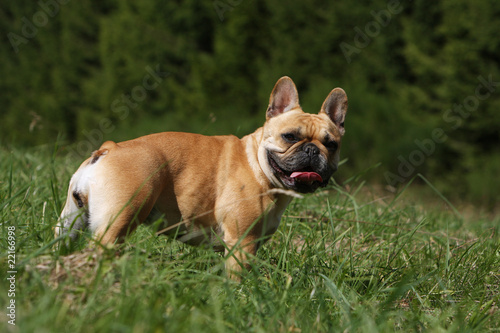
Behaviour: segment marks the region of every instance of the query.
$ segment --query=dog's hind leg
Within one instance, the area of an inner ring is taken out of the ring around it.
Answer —
[[[96,180],[91,189],[91,195],[89,199],[89,228],[93,232],[95,241],[104,244],[111,244],[115,242],[120,242],[148,217],[160,193],[160,187],[155,185],[159,183],[157,171],[148,172],[145,168],[133,169],[126,168],[122,165],[129,165],[130,161],[117,161],[117,157],[108,156],[102,161],[101,168],[96,171]]]
[[[120,241],[146,219],[161,191],[161,187],[154,184],[161,184],[160,177],[162,167],[151,166],[150,160],[142,160],[137,158],[139,152],[129,148],[122,148],[113,142],[109,141],[103,144],[100,149],[94,152],[91,157],[84,162],[73,176],[71,181],[66,204],[56,231],[56,235],[69,234],[71,238],[76,237],[79,230],[88,228],[92,231],[95,241],[102,244],[108,244]],[[143,154],[144,150],[141,146],[138,150]],[[131,165],[137,166],[131,169]],[[79,215],[80,211],[84,213]]]
[[[82,194],[76,191],[72,191],[68,196],[66,203],[60,218],[55,228],[55,237],[67,235],[74,241],[78,236],[80,232],[86,229],[88,225],[88,208],[85,203],[87,198]]]
[[[72,177],[69,186],[66,202],[60,217],[54,229],[56,238],[60,236],[69,236],[70,240],[76,239],[80,233],[88,227],[89,214],[88,207],[88,200],[89,190],[87,173],[88,175],[88,166],[89,160],[86,160]]]
[[[89,227],[89,200],[92,186],[96,183],[96,171],[97,163],[102,157],[108,153],[108,149],[102,149],[93,152],[91,157],[84,161],[72,177],[70,181],[66,202],[55,229],[55,237],[64,236],[69,236],[70,241],[75,240],[80,234],[83,231]]]
[[[121,188],[120,193],[111,190],[113,186],[108,182],[106,191],[102,190],[95,192],[91,199],[90,206],[90,214],[89,225],[94,235],[94,239],[101,244],[112,244],[116,242],[122,242],[126,236],[136,229],[137,226],[145,221],[152,209],[157,196],[149,191],[138,189],[131,187],[127,189]],[[115,196],[110,194],[114,192]]]

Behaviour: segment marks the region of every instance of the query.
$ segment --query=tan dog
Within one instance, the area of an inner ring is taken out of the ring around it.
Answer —
[[[347,109],[347,96],[341,88],[333,89],[324,102],[319,114],[304,113],[300,107],[296,87],[290,78],[282,77],[272,90],[265,125],[241,139],[234,136],[206,136],[195,134],[169,132],[154,134],[119,143],[107,141],[84,162],[71,179],[66,203],[55,231],[56,237],[68,234],[72,240],[85,228],[90,228],[96,240],[104,244],[118,242],[155,211],[164,214],[166,231],[181,241],[192,244],[208,243],[215,248],[231,254],[226,260],[226,270],[232,276],[247,264],[247,254],[254,255],[261,244],[277,230],[282,214],[292,198],[286,192],[308,193],[325,186],[337,168],[341,139],[344,133],[344,120]]]

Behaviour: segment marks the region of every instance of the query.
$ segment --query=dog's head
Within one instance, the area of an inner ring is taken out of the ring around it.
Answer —
[[[333,173],[337,170],[341,140],[344,133],[344,120],[348,105],[346,93],[340,88],[333,89],[324,102],[319,113],[315,114],[304,113],[299,104],[298,94],[294,82],[288,77],[282,77],[276,84],[271,94],[266,116],[267,120],[263,128],[263,137],[259,149],[259,164],[269,180],[274,187],[288,189],[303,193],[313,192],[320,187],[325,187]]]

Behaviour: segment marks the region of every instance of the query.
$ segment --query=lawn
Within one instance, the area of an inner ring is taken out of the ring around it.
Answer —
[[[252,270],[243,275],[241,284],[228,280],[223,271],[224,257],[207,249],[188,246],[155,234],[155,227],[141,227],[120,247],[100,253],[87,249],[88,239],[83,238],[75,252],[64,254],[55,249],[52,230],[65,199],[69,178],[81,161],[72,160],[52,148],[15,149],[2,147],[0,151],[1,263],[3,277],[0,284],[0,298],[4,315],[0,316],[0,332],[357,332],[420,331],[443,332],[500,332],[500,272],[499,217],[479,213],[463,216],[428,186],[428,191],[439,204],[425,205],[429,200],[410,200],[404,192],[413,190],[411,185],[399,196],[374,194],[359,176],[346,180],[343,187],[330,185],[326,190],[294,200],[285,213],[279,230],[252,260]],[[11,267],[13,257],[9,255],[9,232],[15,247],[15,266]],[[12,303],[15,307],[15,320],[8,316]]]

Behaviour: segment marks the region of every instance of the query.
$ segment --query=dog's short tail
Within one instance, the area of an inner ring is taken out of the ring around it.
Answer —
[[[105,147],[105,143],[100,150],[93,152],[92,156],[82,163],[82,164],[70,180],[66,202],[60,217],[55,228],[55,237],[64,236],[69,236],[72,241],[84,230],[88,228],[89,220],[89,213],[88,200],[92,183],[94,180],[94,169],[98,161],[102,156],[107,154],[108,150]]]

